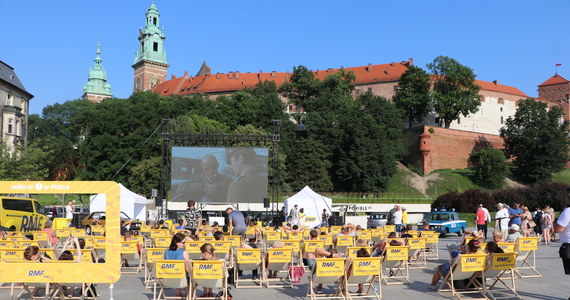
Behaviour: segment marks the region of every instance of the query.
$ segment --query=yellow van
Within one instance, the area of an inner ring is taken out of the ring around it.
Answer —
[[[37,200],[27,198],[5,197],[0,197],[0,225],[4,227],[8,228],[12,231],[38,231],[44,228],[47,217],[41,213],[41,206]]]

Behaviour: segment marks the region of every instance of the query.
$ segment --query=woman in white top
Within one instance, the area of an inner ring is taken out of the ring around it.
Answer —
[[[543,213],[541,223],[542,228],[543,232],[544,242],[547,246],[550,239],[550,232],[552,228],[552,217],[549,210],[552,209],[547,207],[543,211]]]

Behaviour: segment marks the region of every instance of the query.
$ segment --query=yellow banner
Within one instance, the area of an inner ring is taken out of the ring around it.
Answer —
[[[154,239],[154,246],[158,248],[169,248],[172,238],[168,237],[157,237],[155,238]]]
[[[516,268],[516,253],[493,253],[492,256],[492,269],[495,270],[505,270],[512,269]]]
[[[96,237],[93,239],[94,247],[101,248],[105,247],[106,242],[106,238],[104,237]]]
[[[419,237],[418,236],[418,231],[414,230],[409,230],[408,233],[409,234],[413,236],[415,238]]]
[[[522,237],[518,239],[518,251],[534,251],[538,249],[538,237]]]
[[[186,251],[189,253],[201,253],[200,248],[204,243],[204,242],[187,241],[185,245],[186,247]]]
[[[323,241],[324,243],[323,247],[324,246],[331,246],[333,243],[333,236],[329,235],[320,235],[316,238],[319,240]]]
[[[283,248],[289,248],[293,250],[294,251],[300,251],[300,240],[283,240]]]
[[[202,236],[198,238],[200,239],[199,240],[203,242],[211,243],[211,242],[215,241],[215,238],[212,236]]]
[[[38,246],[39,248],[39,243],[36,241],[26,240],[22,240],[24,241],[20,241],[16,242],[18,248],[26,248],[30,246]]]
[[[192,274],[192,279],[219,279],[223,278],[224,274],[223,269],[223,261],[193,261]]]
[[[240,247],[241,243],[241,236],[239,235],[231,235],[227,236],[224,236],[224,240],[227,241],[231,242],[232,247]]]
[[[104,246],[106,254],[105,263],[94,264],[90,263],[43,263],[23,262],[13,263],[5,262],[7,252],[1,252],[2,258],[0,265],[0,277],[2,282],[21,282],[38,283],[53,282],[82,283],[86,282],[95,283],[114,283],[120,279],[120,252],[121,246],[119,225],[120,219],[120,192],[119,185],[114,182],[64,181],[0,181],[0,194],[104,194],[106,205],[106,242]],[[60,237],[69,237],[69,229],[59,231],[55,228]],[[67,221],[65,218],[60,220]]]
[[[316,275],[319,277],[341,276],[344,275],[345,267],[345,258],[320,258],[316,260]]]
[[[56,237],[60,238],[69,237],[71,235],[71,231],[70,228],[67,227],[67,228],[56,229],[55,234]]]
[[[407,246],[387,246],[386,249],[386,260],[394,261],[395,260],[408,260],[408,252],[409,247]]]
[[[129,241],[123,241],[121,247],[121,253],[126,254],[133,254],[138,252],[137,246],[137,242]]]
[[[358,232],[358,239],[370,240],[371,238],[371,232],[366,230],[362,230]]]
[[[266,240],[269,241],[274,241],[281,240],[281,232],[267,231],[269,232],[265,232]]]
[[[482,254],[462,254],[458,257],[461,261],[461,271],[463,272],[467,272],[482,271],[485,269],[486,255]]]
[[[146,250],[146,261],[150,263],[155,261],[164,259],[164,255],[165,249],[157,248],[149,248],[147,249]]]
[[[2,261],[6,261],[23,260],[24,258],[23,254],[25,249],[19,249],[13,248],[15,249],[0,249],[0,257]],[[6,269],[5,270],[12,268],[7,265],[3,265]]]
[[[254,227],[248,227],[245,232],[246,235],[251,236],[255,236],[256,232],[256,228]]]
[[[385,233],[395,232],[395,225],[385,225],[383,228]]]
[[[381,266],[381,257],[366,257],[364,258],[354,258],[352,263],[353,269],[353,276],[364,276],[379,275]]]
[[[498,242],[500,243],[497,243],[500,248],[506,253],[513,253],[515,252],[515,248],[516,244],[514,243]]]
[[[333,235],[335,235],[341,232],[342,226],[331,226],[330,229],[329,233]]]
[[[0,241],[0,248],[14,248],[16,247],[16,243],[12,241]]]
[[[48,240],[48,236],[47,232],[40,231],[36,231],[34,232],[33,233],[33,237],[35,241],[46,241]]]
[[[151,230],[151,226],[149,225],[143,225],[145,224],[141,225],[140,230],[139,230],[141,233],[146,232],[150,233]]]
[[[320,240],[307,240],[305,241],[304,242],[304,252],[315,252],[315,249],[318,248],[324,248],[324,241]]]
[[[156,278],[182,278],[186,277],[185,262],[182,260],[155,260],[156,274]]]
[[[150,234],[151,238],[164,237],[170,238],[171,237],[170,233],[168,229],[152,229],[150,232]]]
[[[354,237],[352,236],[342,236],[342,235],[336,237],[336,246],[353,246],[354,244]]]
[[[303,239],[303,233],[301,232],[290,232],[288,235],[288,239],[291,240],[295,240],[299,241]]]
[[[354,258],[355,258],[357,257],[357,253],[360,249],[365,248],[369,255],[373,254],[372,253],[372,247],[349,247],[347,251],[347,257]]]
[[[266,250],[268,251],[268,262],[271,263],[285,263],[292,262],[291,255],[292,257],[292,249],[282,248],[274,248]]]
[[[75,228],[71,230],[71,234],[74,236],[79,238],[80,236],[81,238],[85,237],[85,230],[83,229],[77,229]]]
[[[223,241],[214,241],[213,240],[212,245],[214,248],[216,253],[229,253],[231,248],[231,242]]]
[[[426,238],[408,238],[407,241],[409,246],[411,250],[420,249],[422,249],[426,247]]]
[[[237,263],[241,263],[245,264],[252,263],[260,263],[261,259],[261,254],[260,249],[237,249]]]

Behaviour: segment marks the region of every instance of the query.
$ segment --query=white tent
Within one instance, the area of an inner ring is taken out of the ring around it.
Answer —
[[[304,208],[305,218],[304,224],[310,228],[312,228],[320,225],[322,221],[321,218],[323,209],[326,209],[329,214],[331,214],[332,202],[330,198],[322,196],[315,192],[310,188],[310,187],[306,186],[296,194],[288,198],[284,202],[286,211],[289,213],[292,208],[296,205],[298,205],[298,209]]]
[[[128,215],[132,219],[146,220],[146,209],[147,199],[131,191],[121,184],[119,184],[120,188],[120,210]],[[106,211],[106,198],[105,194],[98,194],[90,197],[90,212],[102,211]]]

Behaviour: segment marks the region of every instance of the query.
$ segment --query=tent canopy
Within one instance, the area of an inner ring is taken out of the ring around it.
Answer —
[[[325,208],[329,214],[331,214],[332,200],[315,192],[310,187],[306,186],[296,194],[288,198],[284,202],[286,211],[289,213],[292,208],[297,204],[299,209],[304,208],[305,218],[304,224],[310,228],[312,228],[321,225],[322,212]]]
[[[129,217],[133,219],[146,220],[146,209],[147,199],[131,191],[121,184],[119,184],[120,188],[120,211],[126,213]],[[98,194],[90,197],[90,212],[102,211],[106,211],[106,194]]]

